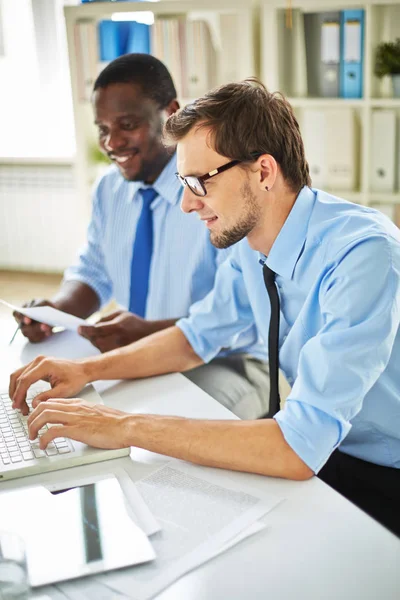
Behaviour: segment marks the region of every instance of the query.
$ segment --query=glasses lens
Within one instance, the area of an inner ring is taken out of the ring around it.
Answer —
[[[190,177],[186,177],[186,182],[188,186],[195,195],[201,196],[205,196],[205,191],[200,181],[197,177],[189,176]]]

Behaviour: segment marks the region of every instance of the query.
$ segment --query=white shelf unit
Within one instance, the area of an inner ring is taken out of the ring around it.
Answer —
[[[322,111],[352,109],[357,126],[357,142],[355,150],[355,168],[357,172],[355,187],[351,189],[335,189],[334,185],[330,187],[330,191],[349,200],[367,205],[375,205],[392,216],[400,226],[400,99],[392,97],[391,83],[389,78],[378,79],[374,74],[375,49],[380,41],[392,41],[400,36],[400,0],[374,0],[369,2],[360,0],[292,0],[292,30],[286,28],[286,12],[288,4],[285,0],[261,0],[261,78],[271,91],[280,91],[287,95],[296,112],[301,128],[304,111],[311,109]],[[351,9],[364,9],[363,97],[359,99],[308,97],[306,56],[304,32],[304,14],[309,13],[348,10]],[[372,147],[374,143],[372,132],[372,118],[374,111],[385,110],[394,110],[397,116],[396,165],[397,175],[393,192],[373,190],[371,173],[374,166]],[[347,150],[343,145],[346,141],[338,139],[335,150],[339,155]]]
[[[252,1],[243,2],[239,0],[203,0],[199,2],[189,0],[185,1],[174,0],[157,2],[97,2],[65,7],[64,11],[66,26],[73,101],[77,151],[75,165],[79,194],[90,210],[90,189],[96,174],[96,169],[90,156],[90,148],[97,143],[97,135],[93,122],[92,108],[89,101],[82,100],[79,88],[79,59],[75,50],[75,26],[79,23],[96,23],[117,13],[140,13],[148,10],[153,13],[155,19],[178,17],[205,20],[209,23],[216,59],[214,85],[226,83],[232,79],[240,80],[252,75],[258,75],[257,66],[257,55],[254,42],[256,38],[255,21],[256,10]],[[92,47],[89,52],[98,54],[97,26],[94,35],[90,37]],[[95,79],[102,65],[97,64],[91,79]],[[189,98],[180,98],[182,104],[188,103]],[[202,93],[209,91],[205,88]]]

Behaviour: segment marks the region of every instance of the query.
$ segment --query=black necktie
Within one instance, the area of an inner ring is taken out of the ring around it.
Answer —
[[[268,346],[269,360],[270,386],[269,411],[264,417],[271,417],[277,413],[280,409],[279,380],[279,331],[280,301],[275,282],[275,272],[270,269],[265,263],[263,269],[264,282],[269,296],[271,307],[271,312],[269,328]]]

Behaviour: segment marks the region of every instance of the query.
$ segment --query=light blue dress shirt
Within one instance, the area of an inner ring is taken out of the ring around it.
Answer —
[[[159,194],[152,203],[154,235],[152,259],[150,268],[149,285],[145,317],[152,320],[186,317],[191,305],[204,297],[212,289],[218,265],[229,256],[229,252],[216,249],[210,242],[208,230],[195,214],[185,215],[180,208],[182,188],[175,175],[177,170],[175,154],[152,186]],[[142,197],[138,189],[149,187],[140,182],[128,182],[121,175],[117,167],[112,165],[94,188],[92,217],[89,225],[86,244],[80,253],[77,264],[68,268],[64,275],[64,280],[80,281],[90,286],[97,294],[103,306],[113,297],[121,307],[129,307],[130,292],[131,264],[136,228],[142,206]],[[253,322],[234,342],[230,350],[250,353],[257,358],[265,359],[267,352]]]
[[[280,345],[280,366],[293,387],[284,407],[275,417],[287,442],[314,472],[318,472],[339,444],[341,451],[373,463],[400,468],[400,233],[398,228],[379,212],[347,202],[318,190],[302,189],[267,258],[260,257],[277,274],[276,279],[281,302]],[[207,362],[242,329],[247,327],[253,315],[264,339],[268,339],[270,304],[264,285],[259,254],[251,249],[245,238],[235,248],[230,258],[219,268],[214,289],[203,302],[197,305],[189,317],[177,322],[198,355]]]

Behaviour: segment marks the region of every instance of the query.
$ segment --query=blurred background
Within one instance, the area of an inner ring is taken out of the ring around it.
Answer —
[[[0,297],[16,304],[35,298],[50,298],[58,286],[64,268],[73,262],[79,247],[83,244],[91,209],[90,188],[107,164],[98,150],[90,102],[92,86],[97,75],[111,59],[128,52],[150,52],[165,62],[173,74],[182,104],[216,85],[257,74],[271,90],[280,90],[290,97],[301,125],[314,186],[328,190],[351,201],[379,208],[400,225],[400,2],[394,1],[292,0],[171,0],[152,2],[39,0],[0,0]],[[11,311],[0,306],[0,325],[12,331]]]

